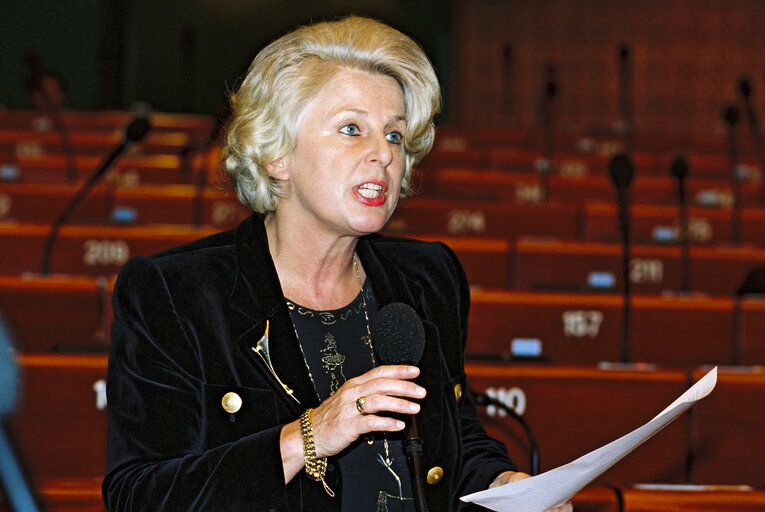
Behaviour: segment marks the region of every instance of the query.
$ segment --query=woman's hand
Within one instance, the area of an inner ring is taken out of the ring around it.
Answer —
[[[521,472],[507,471],[498,475],[489,487],[492,488],[514,482],[532,477],[531,475]],[[562,505],[548,509],[546,512],[573,512],[573,505],[570,500]]]
[[[404,422],[395,418],[377,415],[380,411],[386,413],[417,414],[420,409],[420,405],[405,398],[418,399],[425,397],[426,392],[424,388],[410,381],[419,375],[419,368],[412,366],[380,366],[345,383],[330,397],[311,413],[316,454],[318,458],[335,455],[344,449],[363,434],[378,431],[401,431],[405,426]],[[356,403],[360,396],[364,398],[364,415],[359,412]]]
[[[426,394],[426,389],[410,381],[419,375],[419,368],[413,366],[395,365],[378,367],[366,373],[347,381],[330,397],[312,411],[311,419],[316,457],[320,458],[334,455],[343,450],[363,434],[382,431],[393,432],[402,430],[405,426],[404,422],[398,419],[376,414],[383,413],[418,414],[420,405],[408,399],[422,399]],[[285,482],[289,482],[303,467],[302,437],[299,422],[295,421],[287,425],[282,429],[280,441],[284,470]],[[360,396],[364,398],[363,415],[358,409],[356,403]]]

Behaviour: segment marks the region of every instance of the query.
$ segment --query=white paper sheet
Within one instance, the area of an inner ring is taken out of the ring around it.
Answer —
[[[542,512],[549,508],[564,503],[573,497],[576,493],[666,426],[700,399],[708,395],[716,385],[717,377],[717,366],[710,371],[663,411],[649,422],[626,435],[567,464],[533,477],[509,484],[464,496],[460,499],[466,502],[472,502],[498,512]]]

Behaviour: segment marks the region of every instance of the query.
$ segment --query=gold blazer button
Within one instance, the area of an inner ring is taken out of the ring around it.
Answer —
[[[455,397],[457,402],[460,402],[462,395],[463,392],[461,384],[457,383],[454,387],[454,391]]]
[[[230,414],[234,414],[240,410],[242,405],[242,399],[237,393],[233,392],[228,392],[223,396],[222,401],[222,406],[225,411]]]
[[[443,470],[440,466],[435,466],[428,471],[426,479],[428,484],[436,484],[442,479],[443,475]]]

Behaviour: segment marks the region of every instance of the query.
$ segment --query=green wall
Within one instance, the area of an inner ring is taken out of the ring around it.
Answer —
[[[224,105],[228,92],[245,71],[257,51],[274,38],[299,25],[353,13],[369,15],[386,22],[411,35],[424,47],[436,66],[444,91],[448,94],[451,16],[450,0],[307,1],[216,0],[64,0],[32,1],[0,0],[0,104],[10,108],[28,107],[26,84],[28,73],[24,55],[30,48],[38,52],[45,68],[61,75],[67,84],[69,107],[79,109],[128,108],[133,101],[147,101],[158,111],[215,113]]]

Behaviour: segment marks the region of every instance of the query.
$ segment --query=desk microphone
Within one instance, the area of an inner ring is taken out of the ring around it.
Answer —
[[[622,245],[623,310],[622,337],[622,362],[627,363],[630,359],[630,342],[629,338],[630,322],[630,305],[631,287],[629,267],[630,259],[630,189],[634,176],[634,167],[631,159],[628,154],[622,152],[614,155],[609,162],[609,174],[617,193],[619,221]]]
[[[676,182],[680,231],[679,241],[681,248],[681,282],[680,291],[684,293],[689,292],[689,251],[688,228],[688,214],[686,192],[686,179],[689,173],[689,167],[687,161],[683,155],[675,157],[671,165],[671,173]]]
[[[740,229],[741,186],[738,174],[738,151],[736,137],[736,127],[740,118],[740,112],[738,108],[735,104],[731,103],[724,107],[721,114],[722,119],[727,126],[728,136],[728,148],[730,167],[730,181],[733,194],[733,204],[731,218],[731,243],[737,245],[741,242]]]
[[[378,313],[371,329],[372,338],[377,356],[383,365],[419,365],[425,346],[425,334],[421,319],[411,307],[402,303],[390,303],[382,308]],[[427,506],[423,476],[423,452],[421,427],[418,414],[410,416],[406,421],[407,426],[404,441],[404,448],[411,473],[412,485],[417,512],[427,512]]]
[[[94,185],[102,178],[113,163],[124,151],[127,147],[142,140],[152,128],[146,116],[138,115],[126,127],[124,139],[107,156],[70,201],[52,224],[49,232],[46,238],[42,254],[40,271],[41,275],[49,275],[53,247],[60,228]]]

